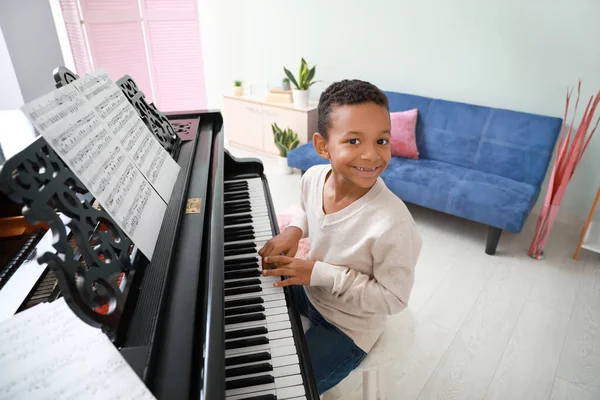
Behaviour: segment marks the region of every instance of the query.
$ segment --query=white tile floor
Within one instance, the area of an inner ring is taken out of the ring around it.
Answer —
[[[558,224],[553,228],[544,260],[538,261],[528,258],[526,253],[537,220],[531,216],[521,234],[503,233],[497,253],[493,258],[484,253],[487,230],[484,226],[417,206],[409,205],[423,238],[423,249],[416,271],[416,280],[408,309],[389,320],[398,333],[397,347],[389,350],[397,353],[397,364],[387,370],[386,382],[389,398],[393,400],[466,399],[591,399],[600,399],[600,256],[583,250],[578,261],[572,259],[580,228]],[[290,205],[299,202],[299,174],[281,175],[274,157],[258,155],[264,165],[276,211],[280,213]],[[327,399],[361,400],[361,377],[354,372],[335,389],[326,394]],[[236,156],[258,156],[250,152],[231,147],[230,152]]]

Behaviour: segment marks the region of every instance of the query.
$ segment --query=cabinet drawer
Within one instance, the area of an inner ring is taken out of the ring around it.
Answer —
[[[262,130],[263,126],[262,121],[262,114],[261,105],[232,99],[224,98],[224,127],[225,137],[230,141],[245,146],[257,149],[262,151]]]

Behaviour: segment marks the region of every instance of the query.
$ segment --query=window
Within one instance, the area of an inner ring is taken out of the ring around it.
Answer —
[[[188,111],[206,108],[206,99],[197,5],[197,0],[58,0],[75,69],[78,74],[82,75],[99,68],[104,68],[114,81],[128,74],[134,79],[149,101],[153,101],[161,111]]]

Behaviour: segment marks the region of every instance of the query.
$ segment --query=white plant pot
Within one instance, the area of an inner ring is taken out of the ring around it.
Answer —
[[[309,94],[309,90],[301,90],[293,89],[292,92],[294,105],[299,108],[304,108],[308,107]]]
[[[287,157],[284,157],[278,156],[278,159],[279,167],[281,171],[284,175],[288,175],[292,173],[292,168],[288,166],[288,162]]]
[[[233,95],[238,96],[242,96],[244,94],[244,90],[243,86],[234,86],[233,89]]]

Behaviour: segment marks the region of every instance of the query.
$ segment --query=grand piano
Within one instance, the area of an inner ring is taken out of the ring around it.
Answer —
[[[76,316],[105,332],[129,364],[158,399],[228,399],[232,400],[319,399],[299,316],[292,307],[296,299],[288,288],[273,288],[273,277],[261,277],[257,251],[264,242],[279,232],[268,183],[261,162],[256,159],[237,159],[224,149],[222,116],[218,111],[165,114],[148,102],[131,77],[125,75],[117,83],[148,128],[181,167],[162,224],[153,257],[149,261],[119,228],[41,136],[24,149],[6,160],[0,170],[0,220],[2,256],[0,267],[0,318],[63,297]],[[79,76],[61,66],[54,73],[56,87],[67,85]]]

